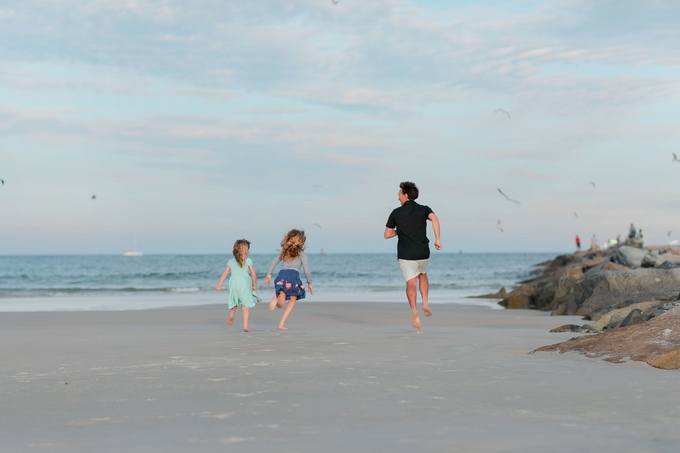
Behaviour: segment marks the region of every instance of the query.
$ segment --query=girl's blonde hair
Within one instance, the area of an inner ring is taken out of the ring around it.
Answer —
[[[285,261],[290,261],[298,257],[305,248],[306,237],[303,230],[292,229],[285,234],[282,242],[281,243],[281,249],[280,258]]]
[[[245,239],[239,239],[234,243],[233,250],[233,255],[240,267],[243,268],[245,267],[245,263],[249,250],[250,242]]]

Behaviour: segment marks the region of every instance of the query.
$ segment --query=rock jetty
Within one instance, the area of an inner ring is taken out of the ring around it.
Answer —
[[[583,325],[568,324],[552,330],[556,332],[570,332],[590,334],[578,339],[538,349],[537,351],[557,350],[561,352],[576,351],[591,357],[609,357],[616,363],[624,357],[645,361],[656,368],[680,369],[680,270],[680,248],[675,246],[660,246],[640,247],[621,245],[605,250],[594,250],[559,256],[552,260],[538,264],[533,277],[523,282],[511,291],[485,295],[490,298],[502,298],[499,304],[509,309],[532,309],[548,311],[554,316],[565,315],[577,315],[590,322]]]

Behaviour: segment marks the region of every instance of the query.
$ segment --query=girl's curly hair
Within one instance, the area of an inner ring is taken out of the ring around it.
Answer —
[[[306,237],[303,230],[292,229],[285,234],[282,242],[281,243],[281,249],[280,258],[285,261],[290,261],[298,257],[305,248]]]

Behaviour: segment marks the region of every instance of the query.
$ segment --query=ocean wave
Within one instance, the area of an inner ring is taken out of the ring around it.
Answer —
[[[186,288],[172,288],[171,290],[172,292],[183,293],[188,293],[197,292],[201,291],[201,288],[195,287],[190,287]]]

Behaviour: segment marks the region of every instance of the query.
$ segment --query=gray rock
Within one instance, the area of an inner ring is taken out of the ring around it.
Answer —
[[[665,301],[674,300],[680,287],[680,268],[668,269],[650,269],[607,271],[603,271],[587,276],[575,285],[574,292],[574,301],[577,308],[573,313],[567,311],[566,315],[585,315],[597,310],[629,299],[635,302],[641,302],[653,300]]]
[[[616,263],[632,268],[640,268],[643,260],[648,253],[647,250],[629,246],[620,246],[614,253],[611,260]]]
[[[624,319],[619,325],[618,327],[625,327],[631,325],[636,325],[645,322],[645,317],[643,313],[640,309],[633,309]]]
[[[605,315],[613,311],[635,304],[635,301],[631,300],[626,300],[617,303],[611,304],[599,309],[594,310],[591,312],[584,315],[584,319],[587,320],[597,321],[598,320]]]
[[[649,268],[654,267],[659,257],[658,253],[654,252],[648,252],[644,257],[641,263],[640,267],[645,268]]]
[[[555,293],[555,299],[560,299],[565,297],[571,294],[573,290],[576,285],[577,279],[569,274],[564,274],[559,278],[557,289]]]
[[[666,270],[671,269],[680,268],[680,262],[678,262],[664,261],[663,263],[655,265],[655,269],[661,269]],[[659,262],[658,260],[657,263]]]
[[[657,307],[655,311],[650,315],[649,319],[668,314],[673,314],[680,313],[680,301],[675,301],[673,302],[669,302],[661,305]]]
[[[656,263],[659,264],[655,267],[660,267],[666,263],[670,263],[677,266],[680,265],[680,255],[675,254],[670,252],[668,252],[661,255],[657,258]]]
[[[599,333],[595,328],[594,330],[591,326],[586,324],[582,326],[577,325],[573,324],[567,324],[550,330],[550,332],[555,333],[566,332],[589,333]]]

